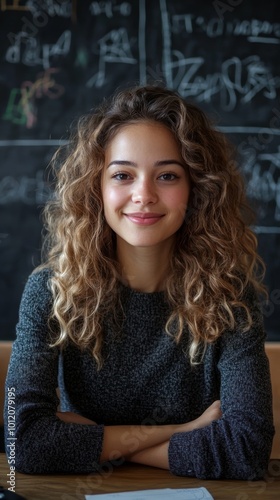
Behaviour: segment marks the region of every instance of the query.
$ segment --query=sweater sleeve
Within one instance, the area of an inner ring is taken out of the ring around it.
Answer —
[[[253,324],[250,330],[242,333],[240,326],[244,319],[244,309],[237,311],[237,329],[233,332],[225,332],[220,341],[220,355],[218,366],[221,381],[220,390],[220,396],[223,415],[221,419],[212,422],[209,426],[186,433],[177,433],[172,436],[169,447],[169,461],[170,469],[174,474],[209,479],[227,478],[249,480],[261,478],[266,472],[270,456],[274,432],[272,410],[272,395],[268,360],[264,348],[265,335],[263,327],[262,316],[258,306],[255,293],[251,290],[246,293],[245,300],[251,312],[253,319]]]
[[[6,450],[8,457],[12,443],[15,443],[15,466],[17,471],[28,473],[87,473],[98,470],[103,438],[103,425],[87,425],[66,423],[60,420],[56,415],[58,400],[56,393],[57,383],[59,349],[49,347],[50,339],[50,333],[48,327],[48,318],[51,306],[51,294],[47,285],[49,274],[49,270],[44,270],[30,276],[22,297],[17,328],[17,336],[14,343],[6,383],[5,422],[5,442]],[[14,401],[15,415],[15,435],[11,436],[8,426],[8,411],[13,393],[15,397]]]

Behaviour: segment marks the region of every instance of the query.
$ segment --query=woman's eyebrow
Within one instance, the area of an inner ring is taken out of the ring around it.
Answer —
[[[184,164],[181,162],[177,160],[173,159],[168,159],[164,160],[160,160],[154,163],[154,166],[157,167],[161,167],[167,165],[175,164],[183,168],[184,168]],[[110,162],[107,167],[108,168],[113,165],[127,166],[131,166],[136,168],[138,167],[137,163],[131,161],[121,160],[114,160]]]
[[[110,162],[107,167],[108,168],[113,165],[128,166],[138,167],[136,166],[138,165],[134,162],[123,160],[114,160]]]
[[[159,167],[172,164],[175,164],[183,168],[185,168],[184,163],[179,161],[180,160],[172,159],[165,159],[167,160],[163,160],[157,161],[154,165],[154,166]]]

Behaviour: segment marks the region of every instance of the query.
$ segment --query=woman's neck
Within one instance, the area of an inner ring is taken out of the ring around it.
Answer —
[[[117,257],[122,269],[122,278],[123,282],[133,289],[138,291],[151,293],[157,291],[161,291],[165,289],[165,282],[170,265],[170,261],[173,244],[173,240],[163,242],[164,244],[158,246],[146,247],[133,247],[122,240],[117,243]]]

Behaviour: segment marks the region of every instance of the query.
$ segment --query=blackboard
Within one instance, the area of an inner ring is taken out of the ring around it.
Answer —
[[[87,112],[115,90],[138,83],[162,81],[202,107],[237,146],[250,200],[257,213],[255,228],[259,243],[259,251],[266,263],[270,300],[264,310],[265,322],[269,340],[280,340],[280,148],[280,104],[279,100],[280,78],[280,5],[278,0],[268,0],[264,3],[251,0],[194,0],[85,1],[65,0],[0,0],[1,46],[0,79],[0,339],[14,339],[20,298],[28,275],[40,261],[41,235],[42,227],[40,213],[50,193],[47,175],[47,166],[55,149],[67,140],[70,125],[80,115]]]

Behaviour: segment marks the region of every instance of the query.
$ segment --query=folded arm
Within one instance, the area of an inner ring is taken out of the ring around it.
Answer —
[[[122,457],[130,461],[168,469],[168,450],[169,440],[173,434],[181,432],[187,432],[207,426],[214,420],[220,419],[222,415],[220,405],[220,401],[215,401],[200,417],[194,420],[183,424],[154,426],[129,425],[117,426],[104,426],[102,453],[100,459],[101,462]],[[80,415],[69,412],[58,412],[57,415],[64,422],[96,425],[94,422]]]

